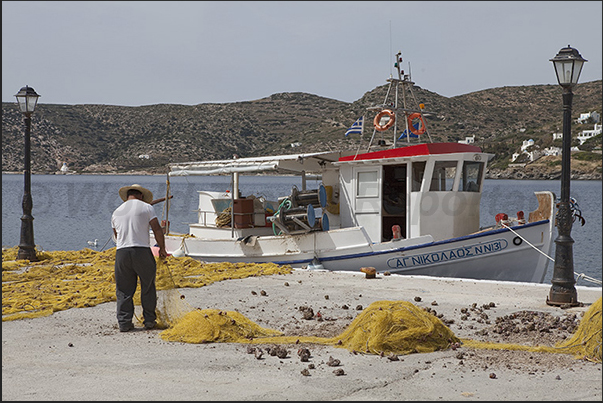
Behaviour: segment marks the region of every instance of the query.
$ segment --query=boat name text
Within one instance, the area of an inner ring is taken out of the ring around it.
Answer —
[[[506,249],[508,245],[507,241],[503,239],[498,239],[486,243],[467,246],[441,251],[416,255],[393,258],[386,261],[389,268],[401,268],[428,265],[442,262],[467,258],[497,252]]]

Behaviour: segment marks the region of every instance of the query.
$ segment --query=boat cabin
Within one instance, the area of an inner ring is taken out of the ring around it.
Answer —
[[[338,166],[343,198],[339,201],[348,205],[341,207],[341,226],[363,226],[374,243],[400,238],[412,238],[428,234],[433,235],[436,241],[465,235],[479,230],[481,194],[487,160],[490,155],[482,153],[479,147],[456,143],[429,143],[379,151],[340,158],[334,165]]]
[[[232,174],[232,192],[215,192],[199,191],[198,222],[190,225],[191,235],[213,238],[239,238],[253,235],[260,236],[301,233],[359,226],[363,227],[372,241],[376,243],[431,234],[437,240],[463,236],[479,230],[481,192],[489,154],[482,153],[479,147],[457,143],[427,143],[360,154],[329,152],[227,160],[172,165],[170,175],[201,175]],[[258,199],[251,196],[243,198],[237,193],[239,174],[268,171],[302,175],[302,189],[292,188],[291,194],[273,201]],[[317,189],[306,189],[305,176],[316,173],[322,177],[322,185]],[[226,214],[226,226],[219,222]]]

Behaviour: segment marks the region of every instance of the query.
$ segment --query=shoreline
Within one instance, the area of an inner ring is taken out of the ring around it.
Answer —
[[[155,173],[144,171],[137,171],[133,172],[105,173],[90,173],[92,172],[82,173],[76,172],[65,174],[60,172],[56,173],[46,173],[32,172],[32,175],[49,175],[66,176],[70,175],[111,176],[165,176],[165,173]],[[556,181],[561,180],[557,177],[553,178],[542,178],[522,177],[520,178],[512,177],[492,176],[486,175],[485,180],[526,180],[549,181]],[[594,177],[590,178],[585,178],[582,176],[592,176],[592,174],[576,174],[572,173],[571,181],[603,181],[603,176],[599,174],[597,178]],[[7,171],[3,171],[2,175],[23,175],[23,172]],[[272,176],[269,174],[259,174],[258,176]],[[278,176],[295,176],[293,175],[275,175]],[[228,176],[228,174],[218,175],[221,176]]]

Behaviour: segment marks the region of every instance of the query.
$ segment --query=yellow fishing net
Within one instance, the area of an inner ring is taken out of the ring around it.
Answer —
[[[467,339],[462,339],[463,345],[467,347],[485,349],[508,350],[519,350],[535,352],[560,353],[572,354],[577,358],[602,363],[602,298],[599,298],[585,313],[577,329],[571,338],[559,343],[555,347],[543,346],[530,346],[502,343],[495,343],[483,342]]]
[[[324,338],[313,336],[282,336],[281,332],[271,329],[262,328],[237,312],[212,310],[196,310],[187,314],[171,328],[162,332],[160,336],[165,340],[192,343],[222,342],[287,344],[308,343],[338,346],[353,351],[372,354],[402,354],[431,352],[448,348],[452,343],[461,341],[438,318],[407,301],[377,301],[368,306],[348,327],[345,331],[336,337]]]
[[[64,309],[89,307],[115,300],[115,285],[114,274],[115,248],[100,252],[92,250],[36,252],[39,261],[17,260],[18,246],[2,250],[2,321],[45,316]],[[293,268],[269,263],[263,264],[221,263],[204,263],[188,257],[170,257],[165,260],[157,259],[158,324],[166,327],[193,308],[180,299],[180,295],[176,288],[194,288],[229,279],[239,279],[251,276],[255,276],[290,273]],[[140,305],[139,286],[133,300],[135,304]]]
[[[223,342],[288,344],[309,343],[337,346],[352,351],[371,354],[402,354],[431,352],[448,348],[453,343],[462,343],[465,347],[573,354],[577,358],[601,362],[601,298],[588,309],[572,337],[554,347],[491,343],[459,338],[433,314],[406,301],[376,301],[364,310],[340,335],[330,338],[311,336],[285,336],[278,331],[261,327],[238,312],[210,309],[202,310],[193,308],[183,298],[177,288],[205,286],[214,282],[255,276],[292,273],[292,267],[272,264],[214,263],[203,263],[187,257],[170,257],[165,260],[157,259],[158,326],[166,329],[159,334],[163,340],[191,343]],[[115,300],[114,267],[115,248],[102,252],[85,249],[78,251],[37,252],[39,263],[16,259],[18,247],[2,251],[2,321],[45,316],[64,309],[87,307]],[[141,305],[138,291],[134,303]]]
[[[31,263],[27,260],[16,260],[18,247],[2,251],[2,321],[46,316],[58,311],[74,308],[90,307],[102,303],[115,300],[115,287],[113,270],[115,250],[100,253],[87,248],[80,251],[36,252],[39,262]]]

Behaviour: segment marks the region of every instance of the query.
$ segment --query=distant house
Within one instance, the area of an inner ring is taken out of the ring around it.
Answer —
[[[458,143],[465,144],[473,144],[475,141],[475,135],[474,135],[470,137],[465,137],[465,139],[463,140],[458,140]]]
[[[580,117],[576,120],[578,124],[579,123],[582,124],[591,122],[594,123],[600,123],[600,115],[598,112],[594,111],[593,112],[581,113]]]
[[[511,158],[511,162],[514,162],[523,154],[527,155],[529,160],[532,162],[536,160],[541,157],[545,153],[539,149],[535,147],[535,148],[528,152],[527,148],[535,144],[533,138],[528,140],[524,140],[519,153],[514,153]]]
[[[293,148],[301,146],[301,143],[299,142],[293,142],[295,143],[291,143],[291,147]]]
[[[602,133],[602,125],[600,124],[595,124],[594,126],[594,130],[584,130],[578,134],[577,138],[580,142],[580,146],[581,145],[589,139]]]
[[[524,140],[522,145],[521,147],[521,151],[524,152],[529,147],[534,145],[534,140],[532,139],[528,139],[530,140]]]
[[[544,155],[549,156],[559,156],[562,154],[562,150],[560,147],[556,147],[552,146],[553,147],[548,147],[543,150]]]
[[[553,133],[553,140],[562,139],[563,137],[563,133]]]

